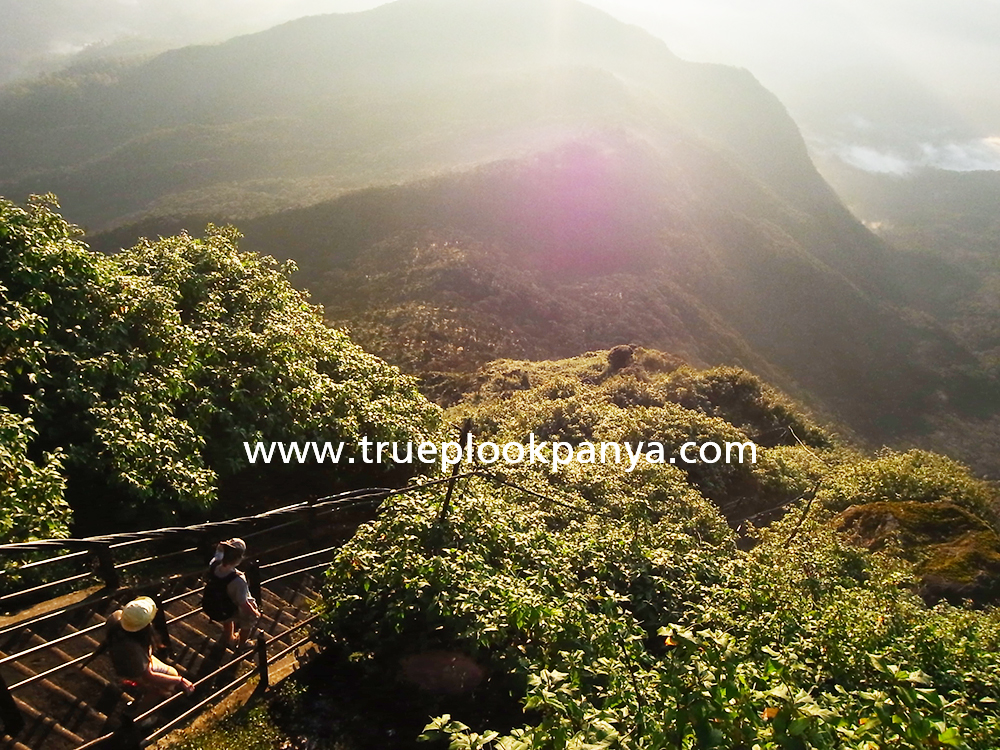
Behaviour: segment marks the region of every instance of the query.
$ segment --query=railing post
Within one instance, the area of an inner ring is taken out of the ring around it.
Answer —
[[[23,717],[14,700],[1,673],[0,676],[0,719],[2,719],[4,733],[12,737],[16,735],[23,729],[25,722]]]
[[[263,689],[269,688],[269,676],[267,660],[267,644],[266,637],[263,633],[259,633],[257,639],[256,650],[258,663],[259,685]]]
[[[163,648],[168,656],[173,657],[174,653],[165,611],[161,594],[157,592],[151,596],[155,603],[157,608],[153,623],[155,630],[159,636]]]
[[[108,589],[117,589],[120,583],[120,579],[116,569],[109,544],[100,544],[96,546],[96,551],[99,567],[99,574]]]
[[[456,482],[456,477],[460,470],[461,460],[452,466],[452,475],[448,485],[445,498],[440,511],[439,522],[446,520],[450,507],[451,500]],[[471,438],[473,424],[471,418],[466,418],[462,426],[459,441],[460,453],[462,449],[462,444]]]
[[[249,592],[253,598],[257,601],[260,606],[263,606],[261,589],[262,585],[260,566],[256,560],[251,560],[246,563],[245,570]]]
[[[125,713],[122,717],[120,726],[115,730],[113,739],[114,747],[120,750],[141,750],[142,746],[143,737],[141,732],[130,713]]]

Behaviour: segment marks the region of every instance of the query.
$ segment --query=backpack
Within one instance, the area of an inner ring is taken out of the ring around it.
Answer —
[[[236,578],[239,572],[234,571],[224,577],[215,576],[214,571],[220,561],[215,561],[210,565],[208,573],[205,578],[206,582],[203,592],[201,605],[205,614],[214,621],[226,621],[237,613],[237,606],[230,597],[227,590],[228,584]]]

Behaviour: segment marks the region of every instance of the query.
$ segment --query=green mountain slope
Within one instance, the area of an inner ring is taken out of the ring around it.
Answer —
[[[821,163],[824,173],[851,208],[892,248],[890,272],[896,295],[902,304],[929,318],[977,355],[981,369],[995,377],[1000,371],[1000,224],[996,208],[1000,199],[1000,173],[988,171],[960,172],[926,169],[905,175],[867,173],[831,160]],[[1000,419],[995,404],[1000,392],[994,385],[992,391],[971,400],[972,408],[959,427],[949,415],[929,445],[938,450],[960,455],[980,466],[990,466],[991,475],[997,476],[990,457],[1000,437]]]
[[[359,340],[386,358],[418,373],[468,371],[497,356],[524,357],[564,356],[629,341],[677,352],[699,363],[740,363],[802,393],[807,393],[858,431],[876,440],[922,430],[921,418],[936,407],[937,392],[971,387],[945,375],[957,363],[974,366],[973,356],[934,326],[912,320],[868,291],[880,269],[847,277],[821,259],[840,250],[882,252],[882,247],[857,224],[801,212],[780,199],[718,152],[694,141],[658,147],[636,137],[607,135],[579,141],[538,155],[409,185],[366,190],[323,205],[242,222],[248,248],[276,252],[300,264],[299,281],[309,287],[332,321],[351,327]],[[105,239],[108,246],[129,241],[125,232]]]

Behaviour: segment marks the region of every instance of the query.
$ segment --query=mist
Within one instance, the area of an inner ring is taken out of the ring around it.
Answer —
[[[591,0],[591,4],[657,35],[681,58],[746,67],[785,104],[812,146],[862,168],[904,172],[923,165],[951,169],[1000,169],[993,140],[1000,134],[1000,4],[993,0],[817,0],[806,5],[788,0],[765,0],[752,4],[733,0],[663,3],[652,0]],[[213,0],[212,4],[187,0],[37,0],[31,3],[1,0],[5,23],[0,29],[0,84],[55,69],[88,55],[151,54],[184,44],[217,42],[241,34],[252,33],[304,15],[359,11],[382,4],[379,0]]]

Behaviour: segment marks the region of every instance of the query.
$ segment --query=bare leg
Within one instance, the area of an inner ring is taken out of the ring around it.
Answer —
[[[258,631],[256,627],[259,619],[256,615],[241,613],[237,618],[239,626],[239,639],[237,645],[237,651],[241,649],[248,640],[255,638]]]

